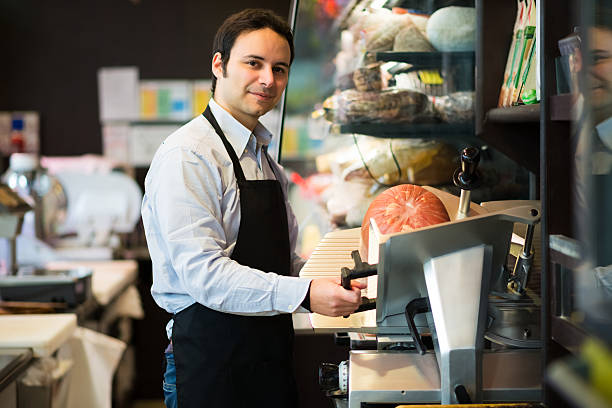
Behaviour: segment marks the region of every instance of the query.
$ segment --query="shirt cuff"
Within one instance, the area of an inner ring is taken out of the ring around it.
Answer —
[[[301,303],[301,306],[310,312],[311,312],[310,299],[310,284],[307,291],[307,292]]]
[[[307,279],[285,276],[279,276],[275,298],[274,309],[280,312],[292,313],[301,305],[309,290],[311,279]]]

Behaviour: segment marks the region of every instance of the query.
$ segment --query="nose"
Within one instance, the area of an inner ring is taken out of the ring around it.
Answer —
[[[274,81],[274,75],[272,71],[272,67],[265,67],[261,69],[260,74],[260,81],[261,85],[267,88],[273,85]]]

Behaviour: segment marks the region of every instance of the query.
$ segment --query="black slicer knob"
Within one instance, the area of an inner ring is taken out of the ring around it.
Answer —
[[[456,170],[453,176],[453,181],[456,186],[463,190],[471,190],[480,186],[481,180],[480,174],[477,169],[480,159],[480,149],[473,147],[467,147],[462,150],[460,158],[461,162],[461,167]]]

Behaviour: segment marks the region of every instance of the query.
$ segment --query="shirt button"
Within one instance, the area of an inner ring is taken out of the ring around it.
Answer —
[[[288,305],[289,308],[293,308],[293,305],[291,304]]]

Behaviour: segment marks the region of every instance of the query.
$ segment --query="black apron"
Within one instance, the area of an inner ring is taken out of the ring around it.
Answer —
[[[274,316],[243,316],[215,311],[196,303],[174,315],[172,340],[176,366],[178,401],[178,408],[217,408],[267,407],[292,408],[297,407],[297,394],[293,370],[293,327],[291,314],[282,314]],[[288,275],[291,267],[287,216],[282,189],[278,180],[246,180],[237,156],[208,107],[203,114],[218,134],[231,158],[238,183],[241,217],[237,241],[231,258],[239,263],[262,271]]]

